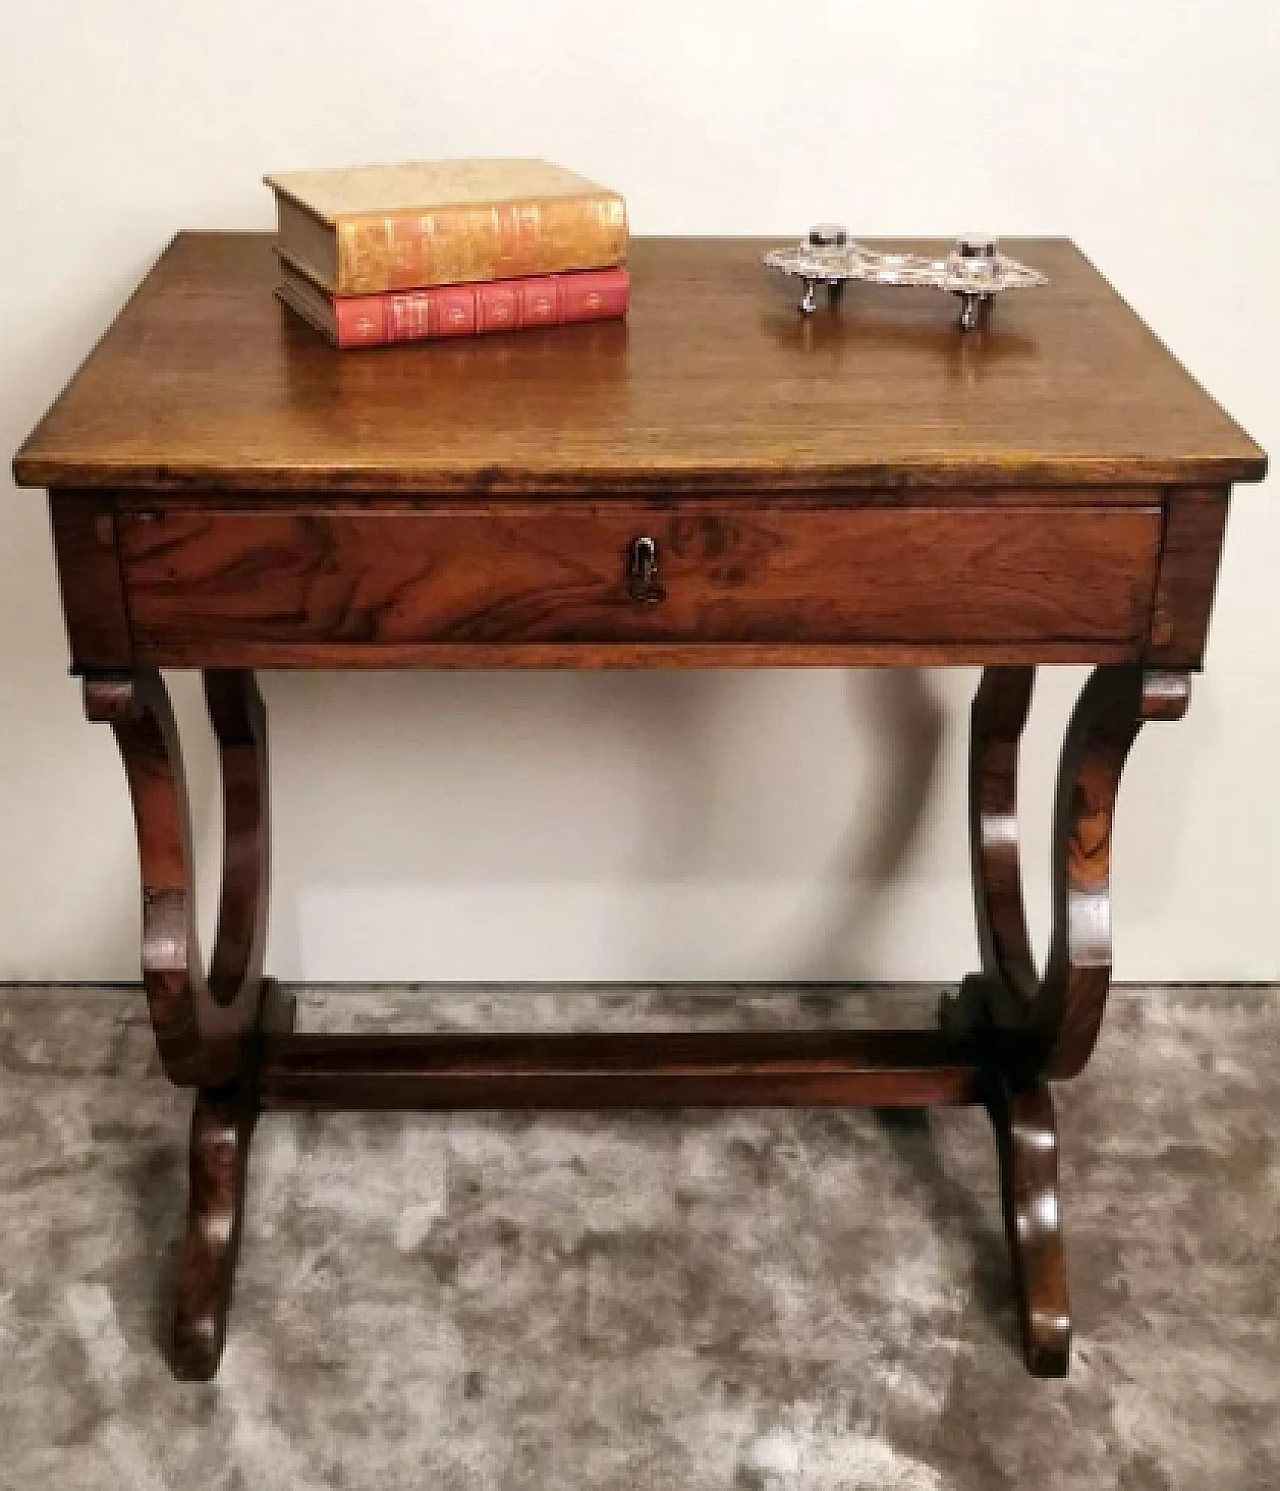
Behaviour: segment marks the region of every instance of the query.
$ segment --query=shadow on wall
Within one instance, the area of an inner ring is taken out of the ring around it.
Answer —
[[[877,918],[882,899],[893,892],[922,842],[922,831],[939,770],[947,714],[923,672],[894,669],[848,674],[850,709],[864,738],[876,744],[867,757],[868,779],[864,780],[857,808],[843,834],[839,853],[840,877],[850,888],[849,900],[808,935],[812,949],[798,976],[805,981],[871,976],[859,961],[859,948]]]
[[[853,979],[876,974],[860,954],[917,855],[940,768],[946,708],[932,674],[904,671],[276,674],[265,677],[275,770],[276,885],[272,963],[285,972],[302,964],[317,898],[344,919],[376,904],[380,932],[403,944],[412,970],[371,976],[434,977],[431,927],[443,903],[475,916],[473,977],[503,977],[512,960],[489,957],[498,942],[521,936],[520,925],[485,925],[485,906],[504,905],[515,922],[611,916],[611,926],[581,929],[604,952],[584,953],[574,968],[529,976],[599,977],[672,978],[715,962],[744,978]],[[719,951],[699,963],[699,940],[718,939]],[[309,964],[310,977],[360,977],[323,968]]]

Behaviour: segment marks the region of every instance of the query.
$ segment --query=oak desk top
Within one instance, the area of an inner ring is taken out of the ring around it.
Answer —
[[[340,354],[276,303],[270,234],[189,232],[179,234],[14,461],[19,484],[41,487],[373,492],[452,496],[661,490],[778,492],[880,487],[1227,485],[1264,476],[1265,456],[1156,339],[1074,246],[1063,240],[1014,240],[1009,251],[1050,275],[1048,288],[1002,296],[989,329],[960,336],[948,300],[936,293],[854,286],[837,312],[798,317],[793,285],[760,266],[763,239],[636,239],[632,242],[633,308],[627,321]]]

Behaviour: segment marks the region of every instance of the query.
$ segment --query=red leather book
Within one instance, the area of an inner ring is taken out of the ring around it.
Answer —
[[[488,281],[360,296],[334,297],[281,255],[278,296],[340,348],[381,345],[397,342],[508,331],[622,317],[627,313],[630,277],[624,268],[579,271],[517,279]]]

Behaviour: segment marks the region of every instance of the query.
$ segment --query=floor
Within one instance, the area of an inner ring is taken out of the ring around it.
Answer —
[[[1077,1347],[1068,1381],[1032,1381],[1017,1356],[990,1134],[979,1111],[887,1116],[855,1111],[522,1115],[266,1117],[255,1138],[250,1209],[230,1344],[216,1384],[183,1387],[163,1364],[164,1289],[183,1207],[187,1101],[158,1076],[141,998],[132,990],[0,990],[0,1487],[158,1491],[162,1488],[612,1491],[985,1491],[1026,1486],[1041,1491],[1273,1491],[1280,1482],[1280,1166],[1273,1131],[1280,1086],[1280,989],[1120,990],[1091,1070],[1058,1092]],[[314,1028],[824,1024],[916,1020],[938,991],[702,991],[304,990],[300,1024]]]

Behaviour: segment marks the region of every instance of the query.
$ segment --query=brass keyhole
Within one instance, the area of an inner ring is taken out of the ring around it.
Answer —
[[[658,563],[657,544],[651,536],[641,536],[632,541],[629,551],[627,567],[627,582],[629,594],[633,600],[642,603],[654,604],[664,600],[665,592],[657,580]]]

